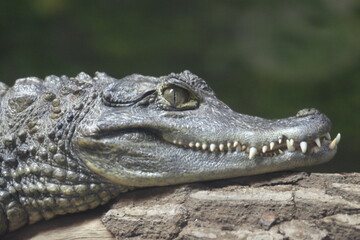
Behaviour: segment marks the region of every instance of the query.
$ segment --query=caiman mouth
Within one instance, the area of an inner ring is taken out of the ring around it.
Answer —
[[[260,157],[274,157],[289,153],[297,153],[307,155],[316,154],[320,152],[326,153],[336,150],[337,145],[340,141],[341,137],[340,133],[332,140],[329,132],[320,135],[316,137],[312,137],[301,141],[297,141],[291,138],[285,136],[281,136],[277,139],[268,143],[256,144],[258,147],[253,146],[240,140],[234,140],[214,142],[208,141],[188,141],[171,137],[176,134],[163,134],[160,130],[144,128],[139,129],[132,129],[108,132],[103,130],[100,138],[104,137],[107,139],[124,135],[128,135],[128,137],[137,142],[156,141],[160,143],[162,142],[173,146],[177,148],[210,154],[217,154],[246,153],[249,160]]]
[[[257,148],[255,147],[237,140],[233,141],[214,142],[198,141],[193,141],[187,142],[180,139],[167,139],[167,141],[179,147],[179,146],[186,149],[191,149],[195,151],[201,151],[215,153],[232,153],[245,152],[248,154],[248,158],[252,159],[256,157],[272,157],[280,155],[286,152],[300,152],[304,154],[308,154],[317,153],[323,148],[323,150],[331,151],[335,149],[337,145],[340,141],[341,135],[338,133],[336,137],[331,141],[331,137],[329,132],[326,133],[319,136],[319,137],[307,139],[302,141],[295,141],[294,139],[290,139],[284,136],[279,137],[277,141],[273,141],[269,143],[263,144],[261,148]]]
[[[129,126],[128,127],[100,126],[96,127],[97,131],[91,131],[89,137],[92,135],[96,139],[118,138],[122,136],[127,136],[122,141],[138,144],[147,143],[167,144],[176,148],[184,150],[189,150],[199,153],[220,154],[240,153],[247,154],[248,159],[267,157],[275,157],[288,153],[311,156],[312,154],[321,155],[331,154],[335,150],[337,145],[340,141],[341,136],[339,133],[332,141],[330,133],[330,124],[325,121],[324,125],[318,127],[316,131],[313,129],[301,134],[291,133],[293,128],[282,130],[274,130],[274,135],[266,137],[267,133],[262,131],[254,132],[251,138],[251,142],[233,136],[227,139],[225,135],[219,140],[214,139],[210,140],[205,136],[199,137],[195,132],[193,135],[190,129],[187,134],[176,128],[167,128],[163,126],[156,127],[151,124],[145,124],[141,127]],[[318,114],[318,119],[327,118],[316,110],[302,110],[297,114],[296,118],[308,118],[315,115],[313,114]]]

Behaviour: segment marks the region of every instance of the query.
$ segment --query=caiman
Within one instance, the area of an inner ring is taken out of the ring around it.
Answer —
[[[18,79],[12,88],[0,82],[0,235],[30,224],[59,215],[91,209],[106,203],[121,193],[138,187],[159,186],[236,177],[284,170],[323,163],[335,156],[340,133],[332,141],[330,135],[331,122],[325,115],[313,108],[300,110],[296,115],[288,118],[272,120],[236,113],[217,98],[205,81],[188,71],[177,74],[172,74],[158,78],[134,74],[121,79],[116,79],[103,73],[96,73],[93,78],[83,72],[74,78],[49,76],[43,80],[33,77]]]

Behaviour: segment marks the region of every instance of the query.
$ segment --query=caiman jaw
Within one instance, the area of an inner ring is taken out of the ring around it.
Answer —
[[[314,139],[309,139],[298,142],[293,139],[289,139],[284,136],[279,137],[276,141],[273,141],[269,143],[263,143],[261,149],[259,149],[241,141],[242,140],[234,140],[230,141],[218,142],[194,141],[186,142],[180,139],[175,139],[171,141],[174,145],[189,149],[196,151],[200,151],[216,153],[217,152],[225,153],[229,153],[246,152],[249,159],[253,159],[256,157],[272,157],[283,154],[287,151],[289,152],[300,151],[305,154],[317,153],[321,147],[325,147],[330,150],[334,150],[339,142],[341,137],[340,132],[331,142],[331,137],[329,132],[325,134]]]

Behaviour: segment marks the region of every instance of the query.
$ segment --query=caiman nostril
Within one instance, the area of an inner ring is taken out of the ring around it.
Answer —
[[[298,112],[296,115],[296,117],[304,117],[310,115],[312,115],[320,113],[321,112],[314,108],[305,108],[307,109],[303,109],[299,111]]]

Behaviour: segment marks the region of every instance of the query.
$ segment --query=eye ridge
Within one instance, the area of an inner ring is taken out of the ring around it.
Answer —
[[[102,93],[102,100],[105,105],[112,107],[131,106],[139,102],[149,96],[154,94],[155,93],[154,89],[153,91],[149,91],[131,100],[124,100],[118,97],[119,96],[114,96],[114,94],[112,92]]]

